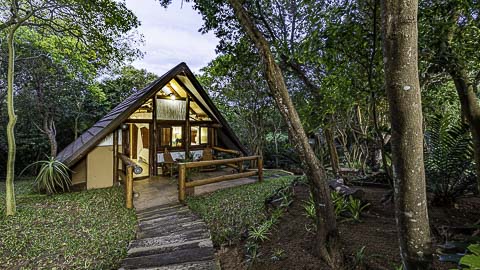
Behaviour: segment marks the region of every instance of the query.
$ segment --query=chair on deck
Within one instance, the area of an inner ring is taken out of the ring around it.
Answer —
[[[163,154],[164,161],[162,163],[162,174],[166,176],[166,172],[169,172],[171,177],[172,175],[173,177],[173,170],[176,164],[171,154],[168,150],[166,147]]]
[[[211,161],[215,159],[214,155],[213,154],[213,149],[209,147],[207,147],[203,149],[203,152],[201,158],[200,157],[199,161]],[[203,168],[199,171],[205,172],[206,171],[214,171],[217,169],[216,165],[210,165],[212,166],[202,167]]]

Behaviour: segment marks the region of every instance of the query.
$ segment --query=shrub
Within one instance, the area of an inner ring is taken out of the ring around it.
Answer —
[[[434,204],[447,205],[453,203],[457,198],[465,193],[475,186],[476,180],[473,158],[473,151],[472,140],[467,126],[459,121],[455,121],[452,116],[446,115],[442,116],[436,116],[430,121],[430,125],[426,135],[427,146],[425,150],[425,165],[428,187],[434,194]]]
[[[39,165],[40,169],[35,179],[35,184],[40,192],[44,192],[48,194],[52,194],[56,193],[60,191],[68,191],[71,185],[71,180],[69,174],[69,168],[61,162],[52,157],[51,156],[48,160],[38,161],[30,165]]]

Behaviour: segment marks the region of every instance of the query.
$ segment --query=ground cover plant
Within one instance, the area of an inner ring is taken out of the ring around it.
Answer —
[[[230,244],[240,239],[242,235],[245,235],[248,229],[258,224],[267,218],[265,201],[273,195],[279,190],[290,185],[297,178],[294,176],[282,176],[277,178],[264,179],[266,181],[220,190],[203,196],[191,197],[187,199],[188,206],[205,220],[209,227],[211,232],[214,245]]]
[[[3,213],[5,209],[4,200],[0,201],[0,243],[0,264],[4,269],[112,269],[118,267],[119,260],[125,256],[128,243],[134,237],[136,220],[134,212],[124,207],[124,197],[122,188],[118,187],[88,191],[60,194],[51,196],[36,194],[33,180],[26,181],[16,181],[16,187],[18,213],[12,217],[5,217]],[[0,181],[0,197],[4,197],[5,183]]]

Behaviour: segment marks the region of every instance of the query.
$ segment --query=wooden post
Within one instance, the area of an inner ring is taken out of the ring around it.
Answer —
[[[150,138],[150,143],[149,147],[150,147],[149,151],[152,152],[151,162],[150,166],[151,170],[150,171],[150,175],[156,176],[157,174],[158,167],[157,158],[157,142],[159,135],[158,137],[157,116],[157,101],[156,94],[155,94],[152,101],[153,110],[152,115],[152,122],[153,120],[152,127],[152,138]]]
[[[113,135],[113,185],[115,185],[118,181],[118,130],[114,130]]]
[[[185,185],[186,179],[186,165],[185,163],[182,163],[178,164],[179,169],[178,184],[178,197],[180,202],[183,203],[184,203],[186,194],[186,189]]]
[[[263,180],[263,160],[262,156],[259,156],[258,159],[257,163],[258,173],[258,178],[259,182],[262,182]]]
[[[126,208],[131,209],[133,208],[133,167],[131,166],[127,166],[126,183],[125,182],[126,188]]]
[[[184,144],[185,144],[185,159],[186,161],[189,157],[190,153],[191,133],[191,127],[189,118],[190,108],[189,109],[190,104],[190,100],[188,95],[187,93],[186,102],[186,107],[185,126],[185,134],[184,138],[185,138]]]

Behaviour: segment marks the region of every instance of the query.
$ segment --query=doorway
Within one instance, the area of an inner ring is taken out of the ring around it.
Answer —
[[[150,136],[151,124],[149,123],[130,123],[129,126],[128,154],[129,158],[142,168],[142,173],[138,174],[134,174],[134,178],[144,178],[150,175],[149,167],[150,159],[150,146],[151,140]]]

